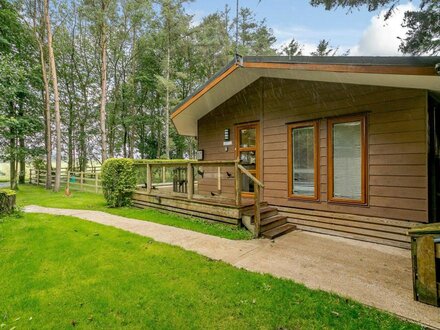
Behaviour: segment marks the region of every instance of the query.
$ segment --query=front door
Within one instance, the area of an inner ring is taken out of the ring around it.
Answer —
[[[240,164],[244,167],[254,176],[259,179],[259,131],[259,127],[258,123],[249,123],[249,124],[236,125],[236,156],[240,159]],[[243,174],[242,179],[242,194],[246,197],[251,197],[254,192],[254,183],[249,177]]]

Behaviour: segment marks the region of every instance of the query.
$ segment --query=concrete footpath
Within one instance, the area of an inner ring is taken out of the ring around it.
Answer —
[[[275,276],[290,279],[303,284],[310,288],[330,291],[366,304],[423,324],[431,328],[440,329],[440,309],[413,301],[410,251],[376,244],[299,231],[292,232],[273,241],[263,239],[244,241],[230,240],[196,232],[150,222],[126,218],[97,211],[59,209],[34,206],[26,206],[25,212],[70,216],[118,228],[192,251],[216,260],[221,260],[234,266],[252,271],[271,274]]]

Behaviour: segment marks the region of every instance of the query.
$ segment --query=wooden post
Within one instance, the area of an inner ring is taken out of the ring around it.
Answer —
[[[39,169],[36,170],[37,174],[36,172],[37,182],[37,187],[39,185],[40,171]]]
[[[66,186],[67,190],[70,190],[70,170],[67,170],[67,177]]]
[[[166,183],[166,168],[164,165],[162,168],[162,183]]]
[[[80,172],[80,189],[82,192],[83,188],[83,184],[84,172]]]
[[[151,164],[147,164],[147,178],[146,176],[147,192],[149,194],[151,194],[152,186],[152,173]]]
[[[187,197],[190,201],[193,197],[194,191],[194,180],[193,167],[192,163],[188,163],[187,166]]]
[[[257,238],[260,236],[261,227],[260,223],[261,219],[260,210],[260,187],[259,185],[255,183],[254,185],[255,189],[254,194],[254,229],[254,237]]]
[[[217,185],[218,193],[220,194],[222,190],[221,181],[221,168],[219,165],[217,169],[218,170],[217,173]]]
[[[95,193],[98,193],[98,172],[95,171]]]
[[[235,185],[235,202],[236,206],[240,207],[241,205],[241,188],[242,184],[241,179],[241,172],[238,167],[238,162],[236,162],[234,167]]]
[[[29,184],[32,184],[32,169],[29,169]]]

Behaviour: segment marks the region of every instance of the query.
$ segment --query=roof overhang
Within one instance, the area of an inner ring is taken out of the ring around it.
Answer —
[[[435,64],[440,62],[440,57],[318,57],[246,57],[230,63],[196,91],[177,106],[170,117],[180,135],[197,136],[197,122],[201,118],[243,89],[261,77],[271,78],[289,79],[365,85],[384,86],[390,87],[424,89],[440,93],[440,76],[436,73]]]

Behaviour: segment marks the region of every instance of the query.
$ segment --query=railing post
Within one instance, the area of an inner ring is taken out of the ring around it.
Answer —
[[[95,193],[98,193],[98,172],[95,171]]]
[[[152,186],[152,173],[151,164],[147,164],[147,171],[146,176],[147,176],[146,180],[147,188],[147,193],[150,194],[151,194]]]
[[[217,189],[219,194],[221,194],[222,189],[221,180],[221,168],[219,165],[217,168]]]
[[[254,235],[257,239],[260,235],[261,226],[260,225],[261,218],[260,211],[260,187],[259,185],[255,183],[254,186],[254,226],[255,230]]]
[[[238,164],[240,163],[236,162],[234,166],[235,187],[235,202],[236,206],[241,206],[241,189],[242,185],[241,178],[242,180],[240,169],[239,171]]]
[[[84,172],[81,171],[80,174],[80,190],[83,191],[83,184]]]
[[[194,180],[193,167],[192,163],[189,162],[187,165],[187,197],[190,201],[193,197],[194,191]]]

